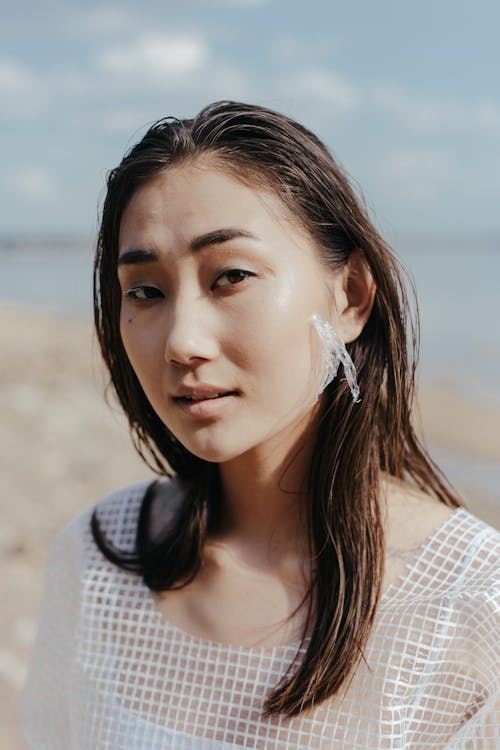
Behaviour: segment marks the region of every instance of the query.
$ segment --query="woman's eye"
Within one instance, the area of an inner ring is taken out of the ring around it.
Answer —
[[[125,291],[125,296],[130,299],[141,302],[142,301],[148,301],[153,299],[162,298],[163,294],[158,288],[149,286],[137,286],[129,289]]]
[[[218,276],[213,286],[215,288],[222,288],[237,284],[243,281],[254,274],[240,269],[232,269],[227,271],[226,271]]]

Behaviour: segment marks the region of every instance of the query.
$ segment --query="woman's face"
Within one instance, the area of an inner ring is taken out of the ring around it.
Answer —
[[[190,452],[208,461],[225,462],[255,450],[269,450],[276,440],[291,447],[312,426],[323,369],[320,345],[309,319],[315,312],[335,324],[329,273],[319,259],[312,240],[273,193],[246,185],[206,160],[180,165],[151,180],[134,194],[123,215],[120,229],[118,273],[123,294],[120,327],[127,355],[149,401],[165,425]]]

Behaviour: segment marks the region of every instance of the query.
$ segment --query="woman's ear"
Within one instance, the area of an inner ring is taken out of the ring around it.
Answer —
[[[371,314],[375,298],[376,286],[369,268],[363,254],[360,250],[356,250],[352,254],[348,262],[336,276],[334,283],[334,295],[337,315],[336,326],[338,331],[345,343],[353,342],[361,333]]]

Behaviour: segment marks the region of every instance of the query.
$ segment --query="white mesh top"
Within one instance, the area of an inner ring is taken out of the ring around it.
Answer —
[[[500,533],[460,508],[421,546],[402,578],[385,589],[366,651],[366,664],[362,662],[343,698],[331,699],[299,717],[261,717],[263,699],[285,672],[297,647],[240,648],[203,640],[172,626],[158,610],[153,596],[137,575],[119,569],[103,557],[93,542],[89,525],[91,510],[82,514],[56,537],[49,564],[45,600],[24,697],[23,728],[29,748],[40,750],[225,750],[240,748],[300,749],[413,749],[478,750],[500,748],[500,721],[497,713],[500,677],[498,660],[499,628],[498,556]],[[146,486],[142,483],[113,493],[99,504],[99,519],[109,539],[122,549],[133,548],[139,507]]]

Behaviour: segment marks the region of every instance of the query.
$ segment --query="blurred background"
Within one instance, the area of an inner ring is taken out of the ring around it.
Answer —
[[[291,114],[316,132],[329,146],[362,192],[375,222],[415,279],[420,306],[422,334],[420,388],[421,422],[427,445],[474,512],[500,527],[500,318],[498,310],[500,267],[500,48],[498,44],[500,5],[494,0],[422,0],[418,3],[391,1],[196,0],[105,3],[21,0],[13,4],[2,0],[0,32],[0,408],[1,556],[0,665],[0,749],[19,750],[18,705],[42,591],[44,566],[51,538],[64,523],[112,488],[149,475],[129,445],[126,427],[116,408],[105,405],[101,371],[91,332],[90,281],[93,245],[106,174],[152,121],[165,115],[192,116],[205,104],[221,97],[256,102]]]

